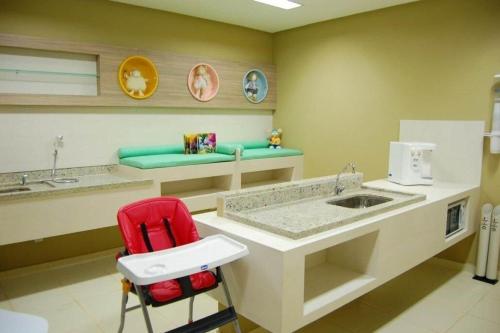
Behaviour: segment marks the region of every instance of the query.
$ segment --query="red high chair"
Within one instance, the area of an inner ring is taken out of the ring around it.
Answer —
[[[196,227],[187,208],[181,200],[171,197],[158,197],[135,202],[120,208],[117,216],[122,238],[126,249],[117,255],[118,263],[118,268],[125,276],[121,283],[123,289],[119,332],[123,331],[126,312],[141,307],[148,332],[153,332],[147,306],[157,307],[185,299],[190,297],[188,324],[169,331],[173,333],[190,332],[206,332],[230,322],[234,325],[235,330],[239,333],[240,329],[236,314],[220,265],[232,261],[248,253],[247,247],[222,235],[210,236],[200,241]],[[218,287],[221,283],[227,300],[227,308],[209,316],[193,322],[193,305],[195,295],[205,292]],[[214,263],[205,259],[196,259],[218,251],[212,247],[217,246],[219,240],[226,242],[232,242],[244,247],[245,254],[223,258],[228,251],[224,248]],[[193,262],[189,270],[185,267],[176,271],[164,272],[160,269],[169,266],[165,258],[178,259]],[[135,293],[139,297],[140,305],[126,308],[129,292]],[[142,259],[142,269],[133,274],[125,265],[133,261],[137,264]],[[153,276],[146,279],[138,277],[140,273],[145,271],[147,266]],[[170,279],[156,281],[163,276],[177,276]],[[204,250],[199,246],[205,246]]]

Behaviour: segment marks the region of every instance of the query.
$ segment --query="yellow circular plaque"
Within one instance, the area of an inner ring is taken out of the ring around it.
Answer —
[[[144,99],[149,97],[156,91],[158,84],[158,73],[156,67],[152,61],[145,57],[141,56],[130,56],[123,61],[120,66],[118,72],[118,80],[121,88],[126,95],[136,99]]]

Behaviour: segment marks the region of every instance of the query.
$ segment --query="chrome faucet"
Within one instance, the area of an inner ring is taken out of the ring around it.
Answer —
[[[51,172],[51,179],[53,180],[55,178],[56,172],[56,166],[58,153],[58,149],[56,148],[55,147],[53,154],[53,166]]]
[[[57,168],[56,166],[58,154],[58,148],[63,146],[63,139],[64,139],[62,135],[57,135],[54,142],[53,162],[53,166],[51,172],[51,179],[54,180],[56,175]]]
[[[342,173],[345,173],[348,168],[351,168],[352,175],[356,173],[356,166],[354,162],[348,162],[343,168],[337,175],[336,177],[335,188],[335,193],[336,195],[340,195],[345,189],[345,186],[341,184],[340,183],[340,177]]]
[[[28,175],[27,174],[23,174],[21,178],[20,184],[24,186],[25,185],[27,184]]]

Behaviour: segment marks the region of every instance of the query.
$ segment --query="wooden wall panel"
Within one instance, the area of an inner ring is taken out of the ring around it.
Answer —
[[[274,110],[276,105],[276,70],[272,64],[263,64],[212,59],[203,57],[145,50],[75,42],[71,41],[57,41],[50,39],[35,37],[5,34],[0,34],[0,46],[90,54],[98,56],[100,94],[96,96],[73,96],[10,94],[0,94],[0,105],[48,105],[150,107],[203,108],[253,109]],[[157,91],[149,99],[139,100],[131,98],[123,93],[118,83],[117,73],[119,66],[124,59],[132,55],[142,55],[151,59],[155,64],[159,73],[159,83]],[[219,74],[220,84],[218,95],[209,102],[199,102],[190,95],[187,85],[187,77],[190,70],[194,65],[201,62],[210,63]],[[262,103],[256,104],[247,101],[242,92],[242,81],[244,73],[253,68],[259,68],[265,73],[268,79],[269,89],[268,95]]]

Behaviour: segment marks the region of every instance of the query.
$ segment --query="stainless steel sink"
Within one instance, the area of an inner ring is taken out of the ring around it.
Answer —
[[[55,188],[57,186],[49,181],[45,180],[36,180],[34,181],[28,181],[25,185],[12,183],[10,184],[6,184],[0,185],[0,194],[19,193],[24,193],[32,191],[34,192],[50,190]]]
[[[394,200],[391,198],[373,195],[358,195],[342,199],[336,199],[328,201],[327,204],[335,205],[344,207],[349,208],[358,209],[371,207],[377,205],[388,202]]]
[[[21,192],[29,191],[32,190],[28,187],[10,187],[8,188],[4,188],[0,189],[0,194],[12,193]]]

